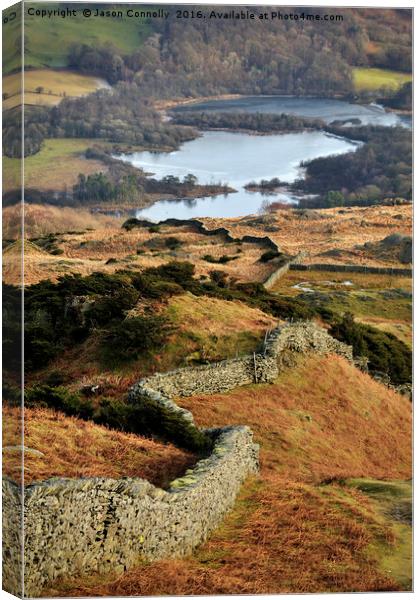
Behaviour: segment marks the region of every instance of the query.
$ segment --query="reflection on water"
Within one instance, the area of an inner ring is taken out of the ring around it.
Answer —
[[[300,176],[300,162],[322,156],[343,153],[357,149],[357,143],[321,132],[303,132],[278,135],[257,136],[240,133],[217,131],[204,133],[201,137],[186,143],[178,150],[170,153],[142,152],[124,155],[119,158],[153,173],[156,178],[160,179],[168,175],[175,175],[182,179],[186,174],[193,173],[201,184],[226,183],[238,191],[235,193],[207,198],[177,201],[161,201],[146,209],[136,211],[137,216],[157,221],[168,218],[188,218],[201,216],[226,217],[233,217],[256,213],[267,199],[284,202],[296,202],[297,198],[285,190],[279,194],[267,196],[257,192],[247,192],[243,186],[249,182],[278,177],[281,181],[290,183]]]
[[[379,105],[372,103],[368,105],[355,104],[342,100],[326,98],[302,98],[278,96],[252,96],[231,100],[217,100],[181,106],[174,109],[175,112],[202,111],[266,113],[285,113],[314,118],[319,118],[330,124],[335,120],[359,119],[362,125],[374,125],[393,126],[400,125],[410,127],[412,121],[410,115],[399,115],[387,111]]]
[[[187,218],[203,216],[224,217],[235,217],[258,212],[267,200],[293,203],[298,199],[285,190],[278,194],[267,196],[257,192],[247,192],[243,186],[247,183],[276,177],[285,182],[292,182],[300,176],[300,163],[317,157],[343,153],[357,149],[356,143],[320,132],[303,132],[280,135],[256,136],[241,133],[221,132],[205,132],[202,137],[184,144],[179,150],[169,153],[156,153],[144,152],[121,156],[122,159],[153,173],[158,179],[170,174],[182,178],[189,173],[193,173],[201,184],[226,183],[236,189],[237,193],[207,198],[177,201],[161,201],[146,209],[135,211],[138,217],[159,220],[170,218]],[[361,105],[342,100],[323,98],[302,98],[278,96],[253,96],[230,100],[218,100],[176,107],[175,111],[218,111],[284,113],[322,119],[328,123],[338,120],[356,119],[357,124],[411,127],[411,117],[388,112],[377,104]]]

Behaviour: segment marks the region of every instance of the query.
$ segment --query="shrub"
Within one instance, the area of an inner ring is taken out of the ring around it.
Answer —
[[[68,376],[66,376],[62,371],[56,370],[52,370],[48,375],[45,380],[46,383],[51,386],[60,386],[66,382],[67,380],[68,382]]]
[[[207,436],[193,425],[184,420],[180,415],[168,410],[150,399],[143,398],[140,404],[126,404],[120,401],[103,400],[94,417],[95,423],[106,425],[112,428],[147,436],[156,435],[164,441],[171,442],[180,447],[199,453],[203,453],[209,450],[211,443]]]
[[[173,261],[155,268],[149,268],[146,272],[151,275],[156,276],[161,279],[168,281],[172,281],[180,285],[185,288],[188,284],[194,282],[193,277],[195,268],[194,265],[188,262]]]
[[[45,384],[35,386],[25,391],[25,404],[28,406],[37,406],[46,407],[61,411],[70,416],[75,416],[84,419],[92,419],[94,410],[92,403],[88,401],[81,400],[78,394],[73,393],[61,386],[56,387]]]
[[[127,404],[119,400],[103,398],[96,408],[90,400],[81,399],[78,394],[72,393],[62,386],[55,387],[48,385],[37,385],[25,391],[25,402],[27,406],[40,406],[61,411],[68,415],[77,417],[86,420],[91,420],[98,424],[107,426],[114,429],[146,436],[156,436],[164,441],[173,443],[179,447],[199,453],[207,452],[210,448],[211,442],[207,436],[193,425],[184,420],[181,416],[166,409],[156,402],[146,398],[142,399],[141,404]]]
[[[166,238],[164,244],[165,242],[165,246],[172,250],[174,250],[182,245],[182,241],[177,238],[173,236],[169,236],[171,237]]]
[[[142,273],[136,273],[132,275],[132,284],[135,288],[140,293],[141,297],[159,299],[183,293],[184,291],[182,286],[173,281],[168,281],[161,279],[159,275],[153,275],[146,271]]]
[[[412,354],[409,348],[393,334],[381,331],[365,324],[355,322],[353,315],[347,313],[341,320],[334,323],[330,329],[330,334],[342,341],[353,346],[354,356],[368,356],[370,370],[382,372],[388,374],[393,384],[398,385],[412,382]]]
[[[203,256],[204,260],[210,263],[219,264],[225,264],[231,261],[236,260],[240,257],[236,256],[233,256],[223,255],[220,257],[215,257],[211,255],[208,254]]]
[[[86,320],[93,326],[100,325],[104,325],[115,319],[122,319],[126,310],[128,310],[133,307],[138,299],[138,291],[132,286],[126,286],[125,288],[110,295],[102,296],[93,302],[84,313]]]
[[[121,227],[127,231],[129,231],[135,227],[138,226],[139,221],[134,217],[131,217],[124,222]]]
[[[145,353],[162,345],[165,341],[171,329],[170,323],[167,318],[160,316],[137,316],[139,317],[130,318],[116,324],[107,331],[104,336],[102,342],[105,348],[105,354],[119,360],[132,360],[138,358],[141,354]]]
[[[21,392],[20,388],[13,384],[3,380],[2,385],[2,394],[3,400],[12,406],[20,406],[22,401],[21,396]]]

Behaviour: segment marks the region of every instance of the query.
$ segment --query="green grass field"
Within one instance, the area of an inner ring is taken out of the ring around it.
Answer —
[[[84,18],[80,13],[75,17],[68,18],[54,17],[50,19],[33,16],[29,16],[26,8],[25,17],[25,68],[32,67],[66,67],[69,48],[74,43],[82,43],[96,45],[111,43],[123,53],[132,53],[152,31],[150,26],[143,20],[135,18]],[[16,39],[19,33],[19,17],[7,24],[7,33],[3,39],[3,73],[7,74],[21,67],[20,49],[16,46]],[[59,8],[58,4],[49,3],[47,8],[53,10]]]
[[[341,315],[347,312],[353,313],[357,320],[393,334],[409,346],[412,344],[412,299],[405,293],[410,293],[412,288],[412,278],[395,276],[355,273],[345,273],[310,271],[290,271],[280,279],[272,291],[291,296],[297,296],[306,291],[306,301],[312,300],[313,304],[320,302],[323,306]],[[320,295],[322,299],[316,300]]]
[[[412,80],[412,76],[409,74],[390,70],[375,68],[354,68],[352,72],[353,74],[353,80],[356,91],[375,91],[381,88],[388,88],[395,90],[405,83]]]
[[[93,160],[86,160],[83,156],[84,151],[98,140],[57,138],[59,139],[45,139],[40,152],[25,159],[25,186],[36,188],[40,190],[61,190],[66,185],[70,186],[74,184],[79,173],[89,174],[100,170],[105,171],[106,167],[97,161]],[[21,165],[21,160],[16,158],[3,157],[3,184],[4,192],[19,186],[19,176]]]

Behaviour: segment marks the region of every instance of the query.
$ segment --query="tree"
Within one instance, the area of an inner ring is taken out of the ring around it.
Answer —
[[[192,187],[193,186],[197,184],[198,180],[198,178],[194,175],[190,173],[184,177],[183,182],[184,184]]]
[[[343,194],[339,191],[328,191],[325,196],[324,198],[325,206],[329,208],[337,207],[339,206],[343,206],[345,202],[345,199]]]

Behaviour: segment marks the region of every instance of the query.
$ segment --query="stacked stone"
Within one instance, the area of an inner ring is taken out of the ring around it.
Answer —
[[[127,478],[116,480],[104,478],[72,479],[55,478],[28,486],[25,492],[25,595],[38,596],[43,587],[58,577],[93,571],[105,572],[125,569],[135,564],[141,556],[151,559],[186,555],[207,538],[233,504],[241,485],[248,475],[258,471],[258,446],[252,441],[252,433],[248,427],[230,427],[205,431],[214,439],[212,454],[173,482],[167,491],[157,488],[145,480]],[[264,352],[200,367],[182,369],[145,378],[133,386],[129,394],[130,403],[151,400],[180,415],[190,424],[194,424],[192,414],[179,406],[170,398],[204,393],[209,394],[224,392],[246,384],[273,382],[278,375],[278,363],[286,353],[301,352],[336,353],[352,361],[352,348],[331,337],[325,330],[310,322],[286,324],[272,331],[265,343]],[[20,594],[20,499],[18,486],[9,480],[3,480],[3,504],[5,529],[3,579],[6,591]]]
[[[267,344],[271,356],[278,356],[286,350],[298,353],[308,353],[312,352],[320,354],[336,354],[342,356],[353,363],[353,354],[352,347],[330,336],[327,331],[310,321],[302,321],[288,324],[279,331],[275,330],[270,337]]]
[[[105,478],[69,479],[56,478],[27,486],[25,496],[25,596],[38,596],[44,587],[58,577],[93,572],[121,571],[138,563],[141,557],[152,559],[186,555],[205,540],[233,505],[237,494],[245,478],[258,470],[258,446],[253,443],[252,433],[248,427],[230,427],[207,431],[215,440],[212,455],[200,461],[181,478],[175,480],[166,492],[141,479],[129,478],[118,480]],[[11,557],[10,548],[18,550],[16,542],[5,549],[4,584],[6,589],[16,594],[20,591],[16,563]],[[15,506],[6,501],[17,497],[17,486],[9,481],[4,482],[6,503],[6,519],[16,518]]]
[[[140,381],[136,386],[137,394],[140,388],[160,393],[166,398],[183,397],[188,397],[199,394],[225,393],[237,387],[261,381],[266,382],[273,381],[277,375],[276,364],[272,361],[266,361],[263,355],[255,354],[202,366],[179,369],[166,373],[153,375]]]
[[[143,379],[133,386],[131,388],[128,395],[128,401],[133,404],[142,403],[140,402],[150,400],[158,404],[163,408],[179,416],[189,423],[193,425],[194,421],[192,413],[189,411],[180,407],[168,397],[164,395],[159,391],[156,391],[150,387],[148,379]],[[166,375],[170,376],[170,373]]]

